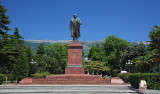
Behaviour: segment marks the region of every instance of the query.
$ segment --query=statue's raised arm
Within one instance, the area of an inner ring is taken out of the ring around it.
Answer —
[[[80,36],[80,25],[82,25],[82,23],[80,19],[76,17],[78,16],[75,14],[74,13],[73,17],[70,22],[70,25],[71,37],[73,37],[73,41],[78,41],[78,39]]]

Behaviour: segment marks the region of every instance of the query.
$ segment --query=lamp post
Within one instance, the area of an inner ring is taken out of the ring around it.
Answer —
[[[32,72],[36,72],[37,70],[37,62],[35,62],[32,58],[32,61],[30,62],[32,65],[32,70],[31,68]]]
[[[129,66],[129,72],[131,73],[132,72],[131,69],[132,63],[129,59],[127,63],[126,61],[126,65]]]
[[[37,63],[33,61],[33,58],[31,62],[32,64],[36,64]]]

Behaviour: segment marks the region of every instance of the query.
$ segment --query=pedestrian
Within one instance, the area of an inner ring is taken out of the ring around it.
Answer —
[[[139,85],[139,90],[140,94],[146,94],[147,84],[144,78],[145,77],[141,77]]]

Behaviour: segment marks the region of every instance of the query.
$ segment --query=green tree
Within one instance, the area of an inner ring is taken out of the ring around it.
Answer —
[[[0,58],[1,56],[0,63],[0,73],[9,74],[14,74],[15,77],[16,75],[16,79],[19,80],[23,78],[24,77],[28,76],[28,72],[29,70],[28,66],[29,58],[29,52],[27,55],[28,50],[26,50],[27,48],[25,47],[23,37],[21,36],[17,27],[15,27],[13,35],[8,34],[8,31],[11,30],[7,25],[9,25],[10,24],[9,17],[5,15],[7,10],[7,9],[4,8],[4,6],[0,5]]]
[[[141,42],[139,43],[130,43],[130,45],[126,48],[125,53],[125,57],[127,60],[131,60],[139,56],[144,56],[146,53],[146,45]]]
[[[94,45],[90,48],[88,56],[89,60],[96,61],[102,61],[103,59],[104,54],[105,54],[103,50],[100,46],[101,45],[97,44],[95,45]]]
[[[24,43],[23,37],[20,35],[19,30],[17,27],[14,29],[14,34],[11,38],[12,43],[11,48],[12,46],[12,53],[16,53],[15,54],[11,55],[15,58],[14,63],[13,73],[16,78],[17,81],[19,81],[23,78],[28,76],[29,72],[29,63],[31,60],[31,56],[32,52],[31,54],[31,49],[26,47]]]
[[[17,27],[14,29],[14,35],[9,35],[9,36],[6,43],[5,42],[5,46],[2,48],[3,52],[2,51],[3,56],[2,61],[6,63],[3,63],[4,66],[2,67],[6,69],[6,72],[3,73],[9,74],[13,72],[13,65],[16,63],[20,56],[22,52],[22,51],[24,48],[25,47],[23,38],[19,33],[19,31]]]
[[[8,58],[9,57],[5,57],[8,55],[6,48],[5,50],[6,43],[7,45],[9,43],[8,38],[9,38],[9,34],[7,33],[10,29],[11,30],[8,26],[10,23],[9,18],[10,17],[6,15],[7,9],[6,10],[5,6],[1,5],[1,0],[0,3],[0,58],[1,56],[0,63],[0,73],[2,73],[4,69],[3,68],[7,69],[6,66],[7,68],[7,64],[3,62],[6,62]]]
[[[145,56],[145,55],[147,51],[147,49],[146,51],[147,47],[144,43],[140,42],[141,43],[130,43],[129,45],[124,52],[123,57],[123,62],[124,62],[122,66],[121,66],[124,71],[124,69],[128,71],[131,69],[133,73],[134,71],[135,73],[135,66],[134,68],[135,64],[134,62],[132,62],[132,65],[128,65],[124,63],[126,62],[127,64],[130,59],[130,61],[140,56]]]
[[[39,56],[35,57],[36,59],[35,58],[36,64],[36,66],[37,70],[36,68],[37,71],[35,72],[40,73],[45,72],[49,72],[53,74],[60,74],[62,70],[61,71],[60,63],[57,61],[58,60],[54,58],[49,56]]]
[[[150,46],[152,50],[156,49],[155,57],[157,62],[158,70],[159,74],[160,72],[160,27],[158,26],[154,26],[154,28],[152,28],[151,33],[150,31],[149,37],[151,41],[150,42]]]
[[[68,54],[67,45],[63,45],[56,43],[55,44],[49,45],[45,48],[46,54],[46,55],[54,58],[60,63],[57,65],[61,65],[59,66],[61,70],[60,73],[64,73],[65,68],[67,63],[67,56]]]
[[[16,78],[17,81],[19,81],[23,78],[28,76],[29,72],[29,63],[31,60],[32,52],[31,54],[31,49],[29,47],[27,48],[24,43],[23,37],[20,35],[19,30],[17,27],[14,30],[14,35],[12,35],[10,41],[11,41],[10,48],[11,46],[10,50],[11,48],[11,54],[10,59],[11,57],[10,61],[12,59],[12,65],[14,65],[13,68],[13,73]],[[12,56],[13,58],[11,58]]]
[[[10,46],[11,47],[13,47],[9,49],[13,50],[10,52],[16,53],[16,55],[17,57],[21,55],[23,48],[25,47],[23,37],[20,35],[19,30],[16,26],[14,29],[14,36],[13,34],[10,41],[12,42]]]
[[[32,50],[30,46],[29,46],[27,47],[26,48],[26,55],[28,59],[28,62],[32,62],[31,61],[33,57],[33,53]]]
[[[36,55],[44,55],[45,53],[45,47],[43,43],[41,43],[38,47],[36,51]]]
[[[1,4],[1,0],[0,2],[0,40],[1,38],[0,43],[0,47],[6,46],[5,45],[5,43],[8,38],[8,36],[7,31],[11,30],[7,25],[11,24],[10,23],[9,18],[10,17],[6,15],[7,9],[2,5]]]
[[[150,31],[149,37],[151,41],[150,40],[150,45],[152,48],[153,49],[158,49],[160,46],[160,27],[158,26],[154,26],[154,28],[152,28],[151,33]]]
[[[105,50],[106,54],[106,56],[110,54],[115,51],[115,49],[118,51],[124,51],[128,45],[128,42],[125,40],[117,37],[113,35],[109,36],[108,35],[104,43],[103,44],[103,49]]]
[[[63,45],[56,43],[57,44],[53,44],[46,46],[45,46],[42,44],[41,43],[36,52],[36,57],[35,55],[34,59],[36,63],[37,64],[33,64],[31,65],[36,65],[36,69],[37,71],[35,72],[46,72],[46,71],[51,73],[54,74],[60,74],[64,73],[65,67],[66,67],[67,59],[67,53],[68,53],[67,49],[67,45]]]
[[[33,70],[29,70],[32,71],[32,73],[37,73],[46,72],[47,63],[46,60],[46,55],[44,54],[46,54],[45,50],[45,46],[42,42],[38,47],[36,51],[36,56],[35,54],[33,61],[34,59],[35,64],[31,64],[33,63],[29,64],[32,65],[29,67]]]
[[[13,73],[16,78],[17,82],[18,82],[22,79],[28,76],[29,70],[29,66],[27,61],[27,57],[25,53],[23,52],[22,54],[15,65],[14,64],[14,68]]]
[[[110,72],[110,67],[105,65],[107,64],[105,62],[97,61],[87,61],[83,63],[84,67],[86,72],[89,73],[98,75],[102,75],[102,72]]]
[[[136,72],[140,72],[147,73],[156,72],[156,68],[155,70],[156,66],[156,59],[154,55],[156,52],[156,50],[153,50],[151,51],[145,54],[147,55],[144,56],[140,56],[133,59],[132,61],[134,64],[136,70],[134,71]]]
[[[117,71],[120,71],[120,67],[124,65],[125,61],[124,63],[123,60],[124,52],[129,44],[126,40],[119,38],[113,35],[107,37],[105,42],[103,43],[102,47],[104,50],[106,54],[105,56],[106,60],[104,60],[108,62],[107,64],[110,66],[112,73],[115,73],[111,75],[113,75],[119,72]]]
[[[27,59],[28,64],[29,62],[29,76],[31,76],[31,74],[34,74],[36,70],[36,68],[34,64],[32,64],[33,56],[33,52],[30,46],[24,48],[26,48],[26,54],[25,52]]]

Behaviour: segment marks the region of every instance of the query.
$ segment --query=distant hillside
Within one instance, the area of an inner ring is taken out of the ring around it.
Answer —
[[[42,43],[45,45],[48,45],[56,43],[63,44],[67,44],[71,42],[71,40],[63,40],[59,41],[47,40],[26,40],[25,42],[26,46],[31,46],[32,50],[35,51],[41,42]],[[101,45],[103,41],[104,43],[104,40],[99,40],[97,41],[80,41],[83,46],[83,51],[84,49],[85,54],[88,54],[89,50],[92,45],[99,44]]]
[[[63,44],[67,44],[71,42],[71,40],[62,40],[58,41],[48,40],[26,40],[25,42],[26,46],[31,46],[32,50],[35,51],[41,42],[42,43],[45,45],[48,45],[56,43]],[[84,53],[87,55],[88,55],[89,49],[90,49],[92,45],[98,44],[102,45],[102,43],[106,40],[98,40],[96,41],[80,41],[83,46]],[[150,42],[144,41],[142,41],[143,44],[148,45],[149,43]],[[134,43],[142,43],[140,42],[131,42]]]

